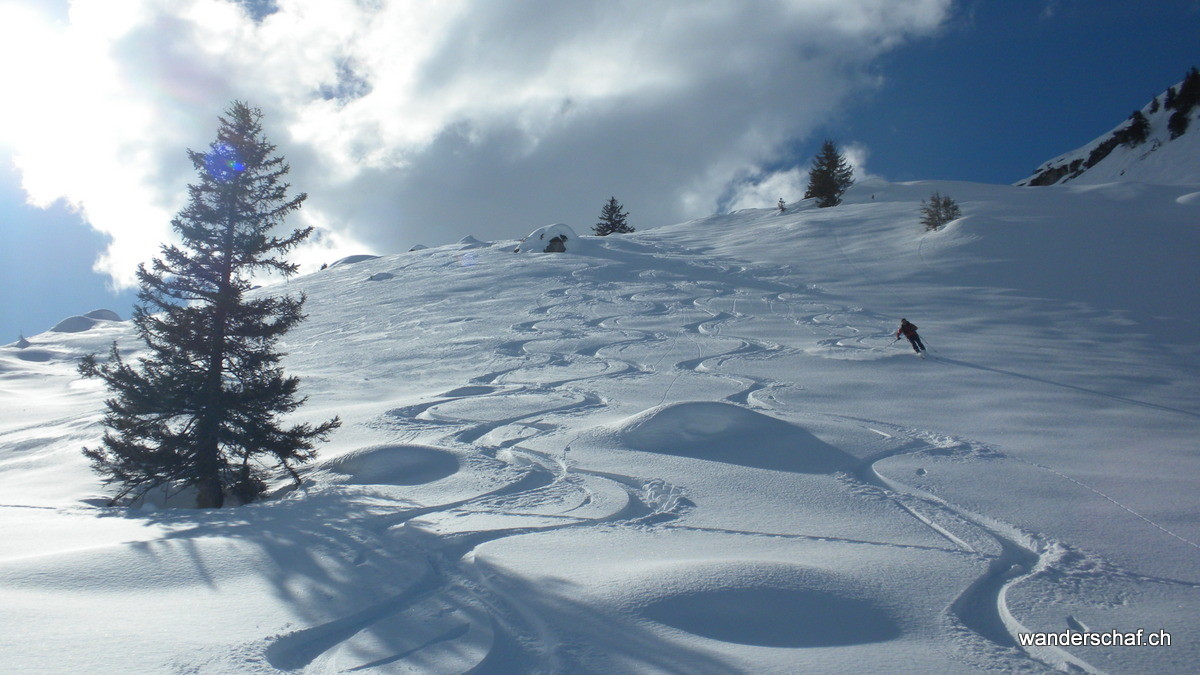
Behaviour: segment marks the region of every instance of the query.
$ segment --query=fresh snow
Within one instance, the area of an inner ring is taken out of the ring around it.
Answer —
[[[1121,183],[1025,188],[944,182],[887,183],[868,179],[851,189],[840,207],[748,210],[625,235],[569,238],[586,246],[567,255],[513,255],[518,240],[456,244],[340,264],[256,292],[306,294],[308,320],[286,336],[287,366],[309,398],[296,421],[345,420],[295,490],[281,475],[269,501],[209,512],[176,507],[187,495],[159,492],[130,507],[110,507],[79,449],[99,442],[105,389],[75,372],[78,358],[117,343],[129,358],[141,348],[129,323],[99,319],[84,332],[46,332],[0,350],[0,662],[5,672],[860,672],[1078,669],[1120,672],[1186,672],[1200,659],[1200,388],[1195,252],[1200,249],[1200,187]],[[1169,630],[1171,647],[1020,648],[1016,632]],[[940,232],[922,232],[918,204],[935,191],[954,197],[965,215]],[[891,337],[902,315],[916,323],[932,352],[925,362]]]

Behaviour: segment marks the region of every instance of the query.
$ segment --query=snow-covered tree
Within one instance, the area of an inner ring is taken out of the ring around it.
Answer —
[[[613,233],[631,233],[636,230],[627,224],[628,213],[622,211],[623,207],[615,197],[611,197],[602,209],[600,219],[593,229],[594,234],[600,236],[606,236]]]
[[[831,140],[826,140],[823,144],[821,150],[814,158],[810,169],[808,186],[804,198],[816,198],[818,207],[832,207],[841,203],[841,196],[854,183],[853,170],[843,154],[839,152],[835,143]]]
[[[928,202],[921,201],[921,222],[927,231],[934,231],[940,229],[950,222],[961,217],[961,209],[951,197],[942,195],[935,191]]]
[[[284,376],[275,342],[303,318],[304,297],[274,296],[246,297],[256,271],[293,275],[298,267],[280,257],[308,237],[313,228],[297,229],[280,238],[269,233],[302,204],[307,195],[288,197],[289,184],[281,182],[290,169],[262,134],[260,111],[236,100],[221,119],[216,138],[207,152],[188,151],[200,181],[189,186],[189,202],[170,223],[181,239],[181,246],[164,245],[150,268],[140,264],[137,273],[140,286],[133,322],[149,353],[136,364],[123,360],[114,342],[107,363],[87,355],[79,365],[82,375],[104,379],[114,396],[107,401],[103,446],[83,450],[95,470],[120,488],[113,501],[163,485],[195,487],[197,508],[219,508],[228,493],[244,503],[260,497],[265,490],[264,461],[283,467],[298,481],[293,465],[311,460],[315,443],[341,424],[337,417],[318,425],[282,426],[278,416],[295,411],[305,400],[297,397],[299,378]]]

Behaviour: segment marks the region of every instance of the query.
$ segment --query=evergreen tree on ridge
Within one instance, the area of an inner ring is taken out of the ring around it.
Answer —
[[[635,229],[627,224],[628,212],[622,212],[623,207],[615,197],[611,197],[602,209],[599,222],[593,228],[594,234],[598,236],[606,236],[613,233],[633,233]]]
[[[839,152],[835,143],[831,140],[825,140],[820,151],[814,158],[810,169],[808,186],[804,195],[804,199],[817,198],[817,207],[832,207],[840,204],[842,195],[854,183],[853,170],[843,154]]]

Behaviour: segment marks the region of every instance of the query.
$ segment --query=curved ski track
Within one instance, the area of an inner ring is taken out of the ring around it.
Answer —
[[[743,266],[719,266],[706,270],[711,281],[672,279],[667,271],[651,270],[621,285],[588,279],[595,267],[575,271],[573,283],[544,292],[538,305],[509,327],[513,337],[496,345],[486,365],[504,364],[435,399],[389,411],[379,423],[403,434],[436,431],[447,446],[471,446],[484,456],[508,463],[520,476],[506,486],[457,502],[396,510],[365,525],[380,535],[395,527],[411,528],[415,520],[444,514],[535,516],[539,522],[419,534],[430,571],[408,591],[341,619],[279,637],[267,648],[268,661],[278,669],[302,669],[359,632],[436,596],[457,607],[475,606],[474,620],[495,635],[490,651],[473,673],[520,664],[529,670],[554,669],[553,651],[539,647],[552,637],[544,622],[523,608],[519,594],[510,593],[474,566],[472,552],[480,544],[511,536],[573,528],[629,527],[692,530],[702,529],[672,522],[695,505],[686,498],[686,490],[650,476],[603,474],[571,466],[568,446],[559,457],[522,445],[562,426],[559,421],[605,408],[609,403],[587,385],[605,378],[644,378],[660,372],[669,376],[661,401],[666,403],[677,380],[687,373],[736,380],[742,388],[723,400],[749,408],[772,409],[771,391],[802,384],[721,372],[723,366],[744,359],[787,359],[799,350],[738,334],[738,327],[750,321],[783,321],[810,333],[831,358],[852,358],[877,351],[891,319],[854,307],[823,303],[818,289],[792,290],[751,277]],[[863,460],[853,474],[844,476],[856,489],[889,499],[947,542],[944,549],[979,561],[984,571],[946,611],[945,624],[972,652],[991,654],[991,667],[1096,669],[1064,650],[1023,651],[1013,635],[1022,628],[1005,607],[1006,591],[1057,562],[1049,552],[1056,544],[960,507],[876,472],[875,464],[890,457],[950,445],[968,447],[972,444],[882,422],[845,417],[844,421],[907,439],[902,448]],[[454,403],[498,397],[510,400],[546,398],[546,402],[498,419],[475,419],[454,413]],[[674,346],[682,340],[695,346],[696,356],[664,365],[665,355],[652,362],[625,356],[630,347]],[[556,366],[584,366],[592,372],[547,382],[521,376],[524,371]],[[413,651],[467,634],[469,625],[454,625]],[[812,539],[889,547],[905,545],[812,535]],[[809,537],[748,531],[706,529],[746,537]],[[738,303],[763,307],[759,316],[738,312]],[[361,668],[399,661],[405,653]],[[647,319],[655,320],[656,328],[636,327]]]

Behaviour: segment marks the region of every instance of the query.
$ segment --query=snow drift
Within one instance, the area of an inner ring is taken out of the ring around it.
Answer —
[[[823,473],[852,468],[853,458],[828,445],[799,427],[770,417],[758,412],[723,402],[685,402],[655,408],[633,417],[623,423],[615,434],[628,448],[765,469],[806,473]]]

